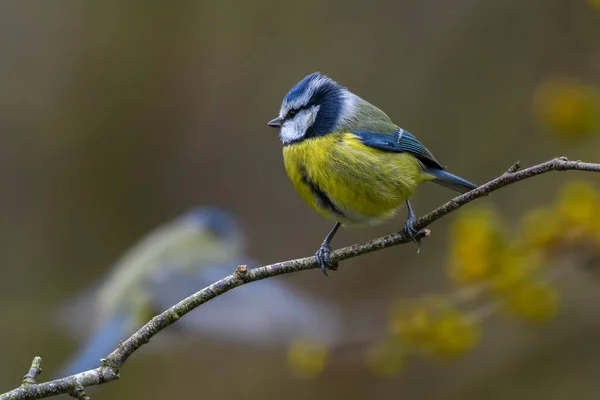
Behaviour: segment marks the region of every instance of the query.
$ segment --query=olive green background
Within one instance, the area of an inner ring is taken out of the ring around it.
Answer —
[[[517,159],[528,165],[559,155],[599,162],[597,139],[575,146],[552,141],[536,124],[532,110],[533,91],[544,80],[560,73],[600,87],[600,12],[584,0],[322,1],[282,2],[269,0],[104,2],[3,0],[0,9],[0,393],[18,385],[33,356],[43,356],[45,378],[75,349],[75,342],[52,323],[57,308],[72,295],[96,280],[140,235],[196,204],[222,204],[238,214],[250,239],[250,254],[266,263],[313,254],[331,224],[307,206],[294,191],[284,172],[278,136],[265,123],[276,115],[286,90],[308,73],[320,70],[385,110],[398,124],[415,134],[450,170],[475,182],[483,182],[505,171]],[[288,374],[284,351],[259,352],[205,341],[171,352],[140,351],[123,367],[121,380],[94,390],[93,399],[248,398],[331,399],[335,398],[496,399],[596,399],[600,390],[600,312],[598,283],[581,274],[563,281],[564,304],[559,316],[545,326],[530,326],[501,316],[486,322],[482,345],[462,359],[451,363],[416,362],[397,378],[381,379],[368,373],[360,354],[335,354],[325,374],[313,380],[300,380]],[[419,256],[412,244],[345,261],[340,271],[325,279],[317,270],[286,276],[285,280],[344,305],[348,326],[383,333],[386,308],[394,298],[418,296],[451,288],[444,273],[448,218],[436,223]],[[577,173],[552,173],[502,190],[489,198],[510,221],[532,206],[549,201],[560,184]],[[333,245],[351,244],[400,229],[401,217],[378,227],[342,230]],[[451,191],[425,184],[413,198],[417,213],[423,214],[453,196]],[[373,298],[373,327],[354,325],[352,309],[366,299]]]

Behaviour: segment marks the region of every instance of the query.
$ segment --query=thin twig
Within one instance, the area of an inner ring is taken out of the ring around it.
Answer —
[[[505,173],[506,174],[512,174],[516,172],[520,169],[521,165],[521,160],[517,161],[510,167],[508,169]]]
[[[27,385],[36,384],[36,380],[37,376],[41,374],[42,371],[41,366],[41,357],[34,357],[33,362],[32,360],[31,366],[27,374],[24,376],[23,381],[23,385]]]
[[[74,393],[81,388],[98,385],[119,379],[119,371],[130,356],[159,332],[204,303],[241,285],[279,275],[317,268],[318,264],[314,256],[274,264],[248,270],[244,273],[242,269],[216,282],[185,299],[152,319],[122,343],[104,359],[98,368],[79,373],[74,375],[44,383],[23,385],[16,389],[0,395],[0,400],[13,400],[40,399],[62,394]],[[424,229],[434,222],[465,205],[503,187],[547,172],[573,170],[600,172],[600,164],[577,161],[569,161],[562,156],[526,169],[518,170],[518,166],[512,166],[506,173],[471,191],[455,198],[422,217],[414,224],[414,228],[425,233]],[[332,253],[331,259],[333,263],[412,241],[404,231],[340,249]]]

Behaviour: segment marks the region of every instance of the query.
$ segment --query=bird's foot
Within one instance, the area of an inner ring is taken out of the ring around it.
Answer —
[[[321,269],[323,273],[327,276],[327,269],[330,269],[336,271],[338,267],[338,262],[332,263],[330,258],[331,254],[331,246],[328,242],[323,242],[318,250],[315,255],[316,258],[319,263]]]
[[[414,225],[419,219],[414,215],[410,215],[407,219],[404,225],[404,232],[413,242],[417,243],[418,247],[417,253],[420,253],[421,249],[421,238],[425,232],[425,230],[417,230]]]

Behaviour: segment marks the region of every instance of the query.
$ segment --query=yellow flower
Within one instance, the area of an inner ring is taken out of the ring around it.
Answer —
[[[520,226],[517,233],[517,243],[525,249],[533,248],[548,247],[554,245],[561,237],[563,233],[563,226],[557,211],[550,207],[537,207],[524,214],[520,221]]]
[[[556,314],[559,304],[559,295],[556,288],[546,283],[535,282],[524,283],[507,294],[505,305],[508,311],[512,312],[524,318],[533,322],[543,322],[551,318]]]
[[[481,207],[462,212],[459,217],[453,222],[450,232],[450,250],[449,275],[456,283],[467,284],[487,280],[493,272],[493,264],[496,252],[501,247],[504,240],[501,226],[499,221],[492,209]]]
[[[440,356],[444,358],[453,357],[463,354],[475,347],[479,343],[481,336],[481,325],[467,314],[455,309],[449,309],[440,314],[433,325],[432,334],[431,346],[429,350],[432,354]]]
[[[324,369],[326,365],[328,357],[328,349],[323,345],[316,342],[304,340],[299,340],[294,342],[293,342],[289,349],[288,356],[288,361],[290,369],[297,377],[306,378],[313,378],[320,374]]]
[[[590,2],[591,6],[600,10],[600,0],[590,0]]]
[[[368,350],[366,357],[367,368],[375,375],[382,377],[390,377],[402,371],[406,365],[409,354],[408,348],[402,344],[398,339],[388,338],[387,339],[374,345],[370,348]]]
[[[557,206],[558,213],[564,225],[565,232],[570,231],[571,233],[579,231],[584,234],[600,234],[600,196],[595,186],[589,182],[585,181],[575,181],[564,184],[559,191],[557,202]]]
[[[536,115],[539,121],[543,125],[558,137],[563,138],[577,139],[585,137],[599,129],[600,117],[600,96],[595,89],[566,78],[555,78],[542,83],[536,91],[534,98],[534,106]]]

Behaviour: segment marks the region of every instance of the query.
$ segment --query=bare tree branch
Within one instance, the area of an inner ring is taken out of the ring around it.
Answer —
[[[277,263],[249,270],[244,266],[239,266],[233,274],[222,279],[190,296],[152,319],[135,333],[123,342],[103,360],[98,368],[44,383],[36,383],[35,378],[41,371],[40,365],[41,359],[37,356],[33,361],[30,371],[25,377],[21,386],[0,396],[0,400],[13,400],[40,399],[62,394],[67,394],[80,399],[89,399],[82,388],[98,385],[119,379],[119,371],[130,356],[162,330],[204,303],[226,292],[244,284],[283,274],[301,271],[320,267],[314,256]],[[519,171],[520,163],[515,163],[506,173],[471,191],[453,199],[419,219],[414,226],[422,237],[429,233],[426,227],[446,215],[471,202],[503,187],[547,172],[572,170],[600,172],[600,164],[577,161],[568,161],[565,157],[560,157]],[[332,262],[340,261],[411,241],[404,231],[340,249],[332,253]]]

